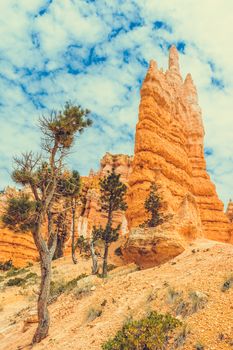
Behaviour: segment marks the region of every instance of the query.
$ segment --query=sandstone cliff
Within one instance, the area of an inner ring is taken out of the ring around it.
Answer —
[[[132,157],[125,155],[111,155],[110,153],[106,153],[106,155],[101,159],[99,172],[95,173],[91,171],[89,176],[82,178],[83,185],[86,192],[86,200],[85,207],[78,209],[76,219],[76,228],[77,236],[82,234],[85,238],[90,236],[91,230],[94,225],[98,226],[106,222],[106,215],[101,210],[98,202],[100,193],[99,188],[99,179],[107,175],[114,165],[114,167],[117,174],[121,174],[121,180],[126,183],[127,183],[131,169]],[[14,232],[0,225],[0,262],[6,261],[12,259],[15,266],[23,266],[28,262],[37,260],[38,254],[31,233]],[[121,234],[124,235],[128,232],[127,223],[124,213],[120,212],[116,212],[113,219],[116,225],[121,223]],[[0,195],[0,201],[1,205],[0,214],[3,212],[7,198],[17,195],[18,191],[14,189],[7,188],[4,194]],[[71,240],[69,237],[65,245],[65,255],[70,253],[70,248]]]
[[[233,202],[231,199],[228,204],[228,205],[227,209],[226,214],[232,224],[233,224]]]
[[[155,61],[151,61],[149,68],[141,89],[141,100],[139,108],[139,118],[136,129],[135,148],[135,154],[132,166],[132,172],[129,178],[128,205],[127,217],[130,228],[134,228],[145,221],[146,215],[144,207],[144,202],[149,190],[151,183],[155,182],[159,186],[159,191],[164,202],[164,212],[174,215],[171,225],[177,221],[176,230],[185,238],[192,236],[203,236],[210,239],[226,242],[230,241],[230,228],[229,221],[223,210],[223,204],[218,198],[215,187],[206,170],[206,164],[204,156],[204,131],[201,112],[198,102],[197,92],[190,74],[183,80],[180,74],[178,52],[174,46],[170,48],[169,59],[169,68],[165,73],[159,70]]]

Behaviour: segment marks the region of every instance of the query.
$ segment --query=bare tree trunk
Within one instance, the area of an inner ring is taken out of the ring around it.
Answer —
[[[50,292],[51,274],[51,267],[52,259],[56,249],[57,241],[57,235],[53,234],[52,225],[52,216],[48,214],[48,222],[49,238],[48,243],[42,238],[40,231],[43,215],[41,215],[36,228],[33,233],[33,237],[38,250],[40,255],[41,278],[40,291],[38,299],[37,307],[38,317],[38,325],[32,341],[34,343],[38,343],[48,335],[48,333],[50,322],[48,307],[48,301]]]
[[[77,259],[75,253],[75,208],[72,208],[72,229],[71,233],[72,237],[72,260],[74,264],[77,264]]]
[[[91,239],[90,248],[92,260],[92,274],[97,274],[98,272],[98,260],[96,255],[95,252],[94,244],[92,240]]]
[[[48,333],[50,321],[48,309],[48,300],[50,292],[51,272],[51,257],[49,253],[50,252],[40,252],[41,277],[40,291],[38,299],[38,326],[34,335],[33,339],[33,343],[38,343],[48,335]]]
[[[102,277],[104,277],[102,278],[107,277],[107,267],[108,253],[109,243],[105,242],[104,256],[103,259],[103,266]]]

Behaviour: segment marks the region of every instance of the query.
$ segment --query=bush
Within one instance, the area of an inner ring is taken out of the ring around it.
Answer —
[[[28,270],[23,268],[21,269],[13,267],[7,272],[6,277],[12,277],[17,275],[20,274],[27,272]]]
[[[31,272],[27,274],[25,278],[26,280],[30,280],[28,279],[32,280],[32,278],[35,282],[37,280],[38,276],[36,273]]]
[[[17,277],[13,279],[9,279],[6,283],[6,286],[23,286],[25,284],[26,280],[22,278]]]
[[[108,264],[107,267],[107,271],[109,272],[115,269],[117,266],[113,264]]]
[[[233,284],[233,275],[232,275],[228,277],[224,282],[222,286],[221,291],[224,292],[231,288]]]
[[[61,281],[55,281],[57,282],[51,281],[50,290],[50,303],[54,301],[62,294],[66,292],[70,292],[72,290],[77,286],[77,282],[83,278],[87,277],[87,275],[86,274],[82,274],[77,277],[67,282]]]
[[[9,260],[5,262],[0,262],[0,270],[5,271],[6,271],[10,270],[13,266],[12,260]]]
[[[138,321],[130,321],[125,324],[121,330],[117,332],[116,336],[105,343],[102,347],[103,350],[130,350],[134,349],[141,350],[160,350],[165,349],[164,345],[168,344],[169,336],[172,330],[181,325],[181,322],[170,315],[169,314],[163,315],[156,312],[151,312],[147,317]]]

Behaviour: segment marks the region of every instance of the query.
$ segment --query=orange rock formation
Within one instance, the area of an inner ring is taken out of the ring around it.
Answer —
[[[231,199],[228,204],[228,205],[227,209],[226,214],[232,224],[233,224],[233,202]]]
[[[84,235],[84,237],[89,237],[93,226],[96,225],[104,224],[106,220],[106,215],[101,210],[98,202],[100,193],[99,188],[99,179],[103,177],[114,167],[117,174],[121,174],[121,180],[126,183],[127,183],[131,169],[132,157],[125,155],[112,155],[107,152],[100,162],[100,170],[95,174],[92,170],[89,176],[82,178],[84,186],[86,190],[86,201],[85,208],[78,211],[76,222],[77,235]],[[39,257],[31,234],[29,233],[15,232],[5,228],[1,224],[0,229],[0,262],[3,262],[12,259],[15,266],[22,266],[30,261],[34,261]],[[123,235],[128,232],[127,223],[124,213],[119,212],[114,215],[114,221],[116,225],[121,223],[121,232]],[[3,195],[0,196],[1,212],[3,211],[7,198],[17,195],[17,190],[8,188]],[[65,254],[69,254],[71,241],[70,237],[66,243],[66,249]]]
[[[223,210],[223,204],[219,199],[216,192],[215,186],[211,181],[206,169],[203,140],[204,136],[204,131],[201,112],[198,102],[197,90],[189,73],[183,82],[180,72],[178,52],[174,46],[170,48],[169,61],[169,68],[165,73],[159,70],[155,61],[151,61],[149,68],[141,89],[141,100],[139,108],[139,119],[136,130],[135,149],[135,154],[132,167],[132,172],[129,178],[128,208],[127,215],[129,227],[134,228],[146,220],[144,205],[151,183],[156,182],[164,202],[164,211],[173,215],[173,222],[178,222],[176,227],[183,236],[203,236],[210,239],[229,242],[231,238],[229,221]]]

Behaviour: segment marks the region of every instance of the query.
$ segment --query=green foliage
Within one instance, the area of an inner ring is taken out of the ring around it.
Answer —
[[[161,350],[165,349],[165,346],[167,343],[172,330],[181,325],[181,322],[168,314],[163,315],[155,312],[151,312],[147,317],[137,321],[130,320],[123,326],[121,330],[117,332],[116,336],[105,343],[102,347],[103,350]]]
[[[149,220],[145,222],[142,226],[155,227],[163,223],[164,221],[164,216],[160,213],[160,209],[162,208],[161,198],[158,194],[156,185],[153,183],[151,186],[149,195],[146,199],[144,205],[144,206],[146,210],[150,215],[151,216]]]
[[[3,271],[7,271],[13,268],[14,267],[13,264],[12,260],[7,260],[9,261],[1,262],[0,263],[0,270]]]
[[[24,268],[21,269],[13,267],[7,272],[6,277],[12,277],[17,275],[20,274],[27,272],[28,270]]]
[[[62,294],[66,292],[70,292],[72,290],[77,286],[77,282],[82,279],[88,276],[86,274],[82,274],[77,277],[67,282],[61,281],[51,281],[50,288],[50,302],[53,301],[54,301]]]
[[[79,194],[81,186],[81,180],[79,172],[75,170],[73,170],[72,173],[61,177],[58,182],[58,191],[65,197],[75,197]]]
[[[31,272],[30,272],[26,275],[25,279],[28,280],[32,280],[36,281],[38,277],[37,273]]]
[[[24,277],[20,278],[21,277],[16,277],[12,279],[10,279],[6,282],[6,286],[24,286],[29,280],[35,282],[37,281],[38,276],[36,273],[30,272]],[[27,272],[29,270],[22,268],[24,269],[13,269],[9,271],[8,272],[6,276],[6,277],[10,277],[14,276],[18,274],[22,274]]]
[[[107,176],[100,180],[100,184],[101,198],[100,196],[101,208],[102,210],[108,213],[112,213],[113,211],[120,210],[126,210],[127,206],[124,200],[124,197],[126,193],[127,188],[125,184],[123,184],[120,180],[120,174],[117,175],[113,169],[111,173]]]
[[[83,252],[88,253],[90,249],[89,248],[89,244],[87,239],[82,235],[80,235],[77,240],[75,248],[75,250],[77,246],[78,247],[80,251],[80,255]]]
[[[22,194],[18,197],[8,199],[6,211],[2,217],[3,223],[8,226],[15,230],[19,230],[26,231],[31,230],[34,224],[36,206],[36,202],[31,200],[28,195]]]
[[[106,225],[105,229],[101,226],[98,227],[94,226],[92,232],[92,238],[94,242],[101,240],[105,242],[106,243],[111,243],[117,241],[119,236],[120,225],[119,225],[115,228],[110,227],[112,226]]]
[[[113,264],[108,264],[107,269],[108,273],[109,272],[115,269],[116,267],[117,269],[117,266]]]
[[[58,112],[53,112],[50,119],[45,118],[41,118],[40,123],[42,131],[43,133],[45,129],[49,137],[55,138],[59,145],[65,148],[70,148],[72,144],[74,139],[74,135],[77,133],[82,133],[86,127],[92,126],[92,121],[88,117],[90,112],[88,109],[84,109],[79,106],[74,105],[70,102],[66,102],[63,110]]]
[[[63,255],[64,245],[68,235],[69,235],[69,222],[67,219],[67,211],[65,210],[57,214],[54,223],[56,228],[57,236],[57,243],[55,252],[53,258],[53,260],[55,260],[62,257]]]
[[[24,279],[26,278],[23,278],[17,277],[13,279],[10,279],[6,282],[6,286],[21,286],[25,285],[26,280]]]
[[[221,291],[224,292],[230,289],[233,285],[233,275],[230,275],[224,282],[221,288]]]

